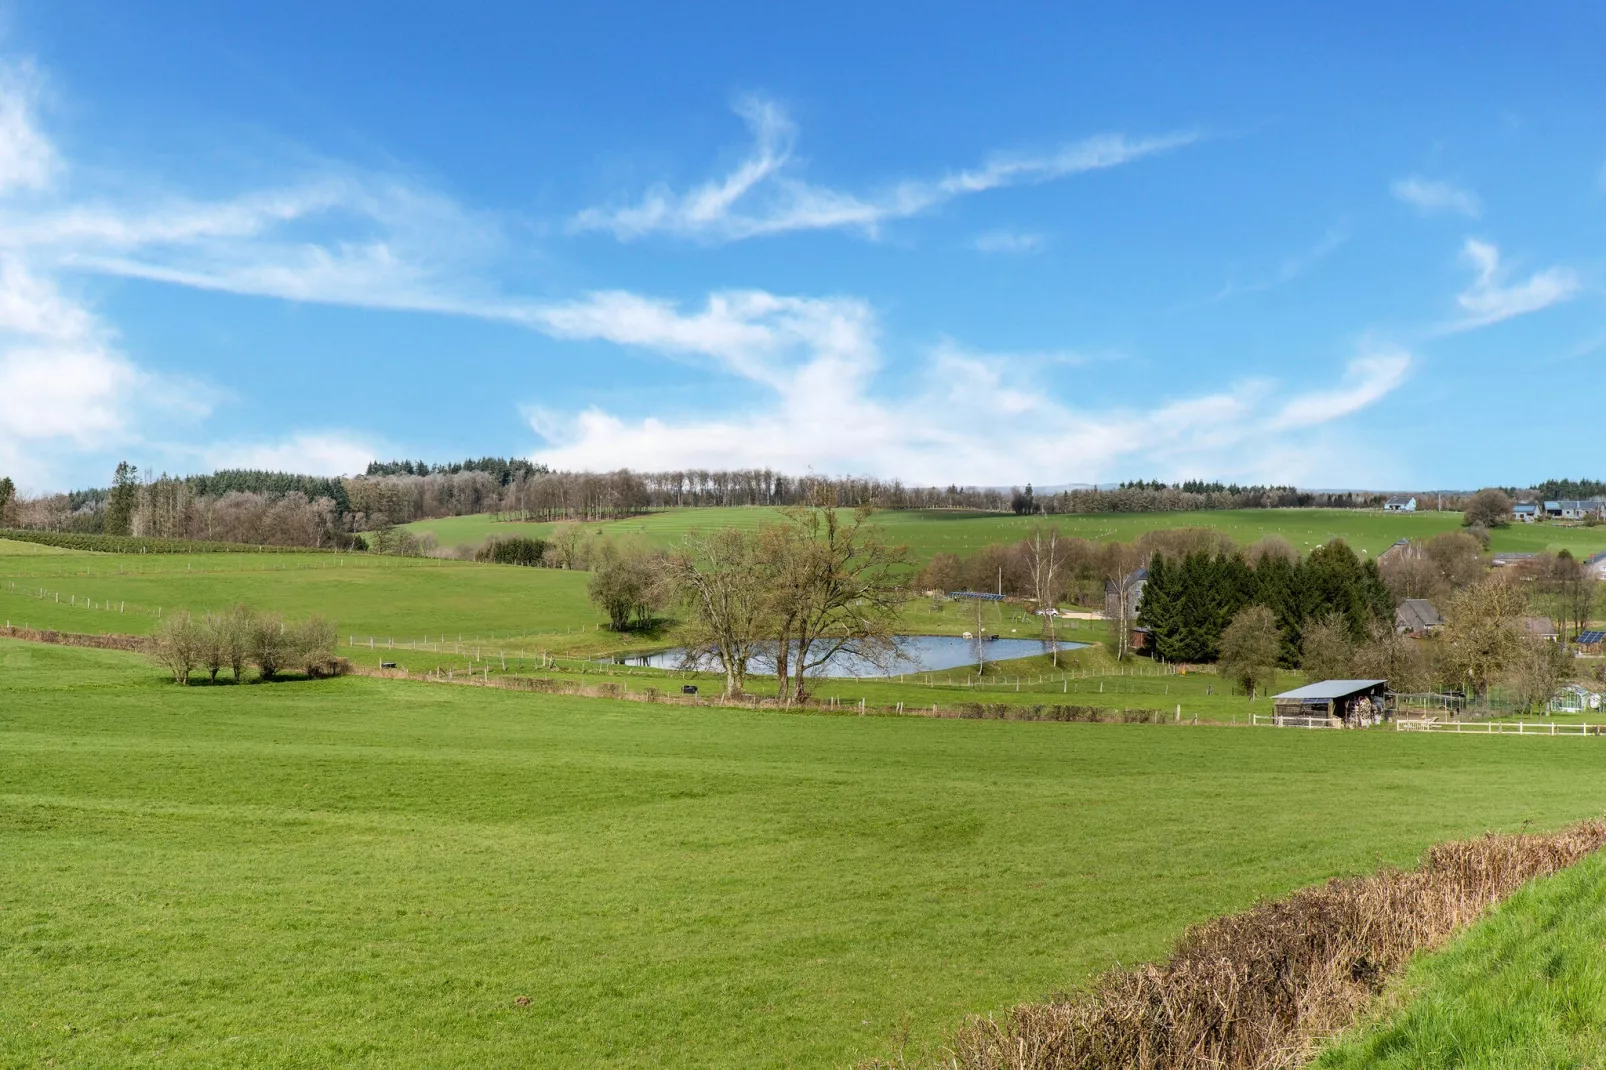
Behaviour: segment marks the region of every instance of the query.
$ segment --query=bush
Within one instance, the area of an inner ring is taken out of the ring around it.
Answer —
[[[531,567],[540,567],[547,548],[547,543],[544,539],[521,537],[493,538],[486,542],[475,555],[477,560],[503,564]]]
[[[156,661],[172,672],[175,682],[187,685],[190,673],[202,663],[206,653],[207,639],[205,629],[187,613],[177,612],[163,618],[152,638],[152,654]]]
[[[333,623],[317,615],[288,627],[286,635],[287,643],[287,659],[300,666],[308,677],[336,675],[335,664],[337,660],[334,653],[337,640]]]
[[[622,632],[633,626],[643,627],[649,624],[663,601],[660,564],[657,558],[637,548],[626,548],[607,557],[599,563],[588,585],[588,593],[592,601],[608,615],[612,630]]]
[[[249,635],[250,660],[256,664],[263,679],[272,679],[290,660],[293,653],[287,627],[282,619],[275,615],[263,615],[253,620]]]

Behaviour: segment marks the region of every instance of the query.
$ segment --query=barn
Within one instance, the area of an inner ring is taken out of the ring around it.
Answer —
[[[1387,680],[1343,679],[1322,681],[1273,696],[1274,712],[1279,721],[1286,717],[1309,718],[1326,718],[1351,728],[1381,723],[1389,714]]]

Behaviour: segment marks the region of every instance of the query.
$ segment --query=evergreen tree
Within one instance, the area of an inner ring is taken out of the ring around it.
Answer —
[[[133,514],[137,503],[138,489],[138,469],[125,460],[117,465],[105,512],[104,530],[107,535],[131,535]]]
[[[1168,661],[1174,660],[1177,640],[1176,570],[1172,567],[1168,567],[1164,556],[1157,552],[1151,560],[1138,613],[1138,624],[1151,630],[1151,648],[1155,658]]]
[[[1256,587],[1256,601],[1271,610],[1277,623],[1280,636],[1279,663],[1285,667],[1296,667],[1300,660],[1302,619],[1300,602],[1296,588],[1296,564],[1283,557],[1272,554],[1262,557],[1255,569]]]

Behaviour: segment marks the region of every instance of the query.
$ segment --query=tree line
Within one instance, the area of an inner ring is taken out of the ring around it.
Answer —
[[[485,457],[441,464],[406,460],[371,463],[362,475],[336,478],[252,470],[227,470],[182,477],[144,472],[126,462],[119,464],[110,486],[21,499],[0,504],[0,525],[41,530],[315,546],[337,545],[341,537],[423,519],[483,513],[533,521],[617,519],[659,509],[685,507],[801,506],[828,500],[847,508],[972,510],[1048,516],[1116,512],[1130,513],[1287,507],[1377,508],[1382,494],[1310,492],[1291,487],[1141,480],[1110,488],[1069,488],[1046,493],[1030,487],[906,486],[902,481],[860,477],[792,476],[769,469],[559,472],[520,458]],[[1459,507],[1460,499],[1445,499],[1446,507]]]

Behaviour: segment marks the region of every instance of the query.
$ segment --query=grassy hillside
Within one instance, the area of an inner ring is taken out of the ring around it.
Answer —
[[[1342,1039],[1314,1064],[1321,1070],[1420,1070],[1596,1067],[1606,1064],[1606,858],[1598,856],[1562,873],[1529,886],[1447,949],[1418,962],[1389,998],[1394,1009]]]
[[[1460,513],[1423,512],[1412,514],[1349,510],[1281,509],[1134,514],[1107,514],[1032,518],[948,511],[888,511],[879,516],[892,540],[910,545],[913,556],[923,561],[942,551],[964,555],[990,543],[1020,539],[1038,523],[1054,523],[1065,533],[1091,539],[1128,541],[1149,530],[1199,526],[1220,529],[1245,546],[1271,533],[1283,536],[1302,552],[1337,537],[1374,556],[1400,538],[1423,538],[1460,527]],[[774,518],[776,510],[764,507],[670,510],[641,517],[590,524],[587,530],[636,535],[655,545],[670,545],[692,528],[724,526],[755,527]],[[1500,552],[1569,548],[1578,557],[1606,548],[1606,527],[1588,528],[1544,524],[1515,526],[1493,533],[1492,548]],[[420,521],[408,526],[417,532],[433,532],[442,545],[478,544],[491,535],[544,535],[553,525],[495,521],[487,515]]]
[[[1159,956],[1186,924],[1329,876],[1411,861],[1431,841],[1529,822],[1551,827],[1606,805],[1606,765],[1578,741],[1495,741],[1407,735],[931,721],[689,709],[361,679],[178,689],[126,654],[0,643],[0,1065],[227,1067],[326,1066],[831,1066],[945,1039],[963,1016],[1043,995],[1110,963]]]
[[[366,555],[277,554],[121,555],[79,553],[64,556],[21,555],[0,557],[0,619],[69,631],[147,633],[157,624],[156,612],[181,608],[199,612],[243,601],[258,608],[300,616],[316,613],[335,620],[341,633],[416,639],[426,636],[533,636],[589,630],[605,620],[586,599],[587,574],[555,570]]]

